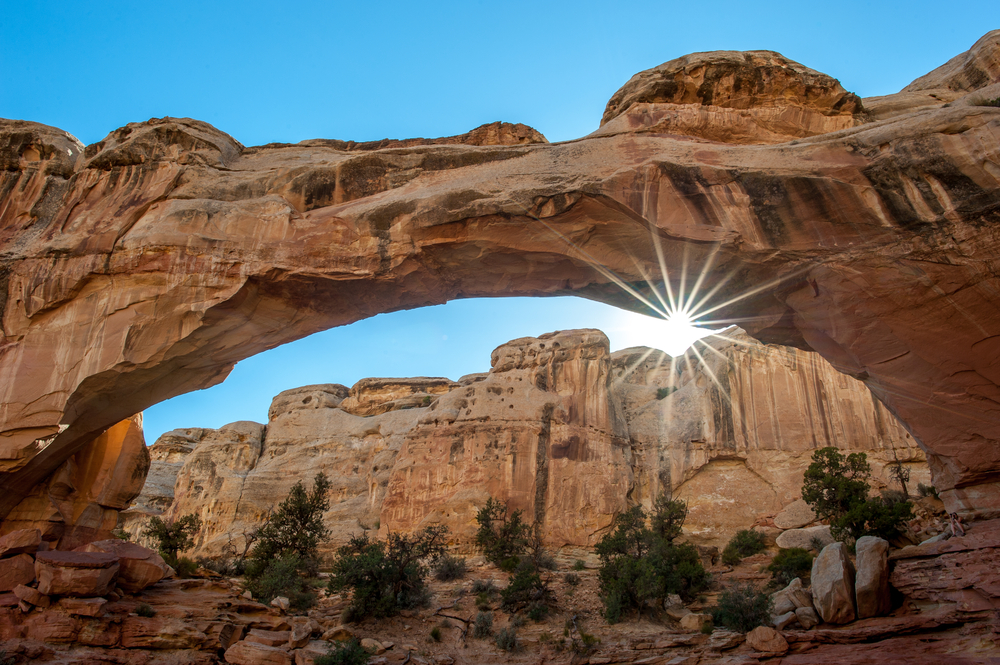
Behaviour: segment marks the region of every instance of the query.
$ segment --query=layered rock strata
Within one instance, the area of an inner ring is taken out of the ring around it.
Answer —
[[[898,458],[912,471],[912,482],[929,480],[929,472],[914,441],[860,382],[840,374],[814,353],[760,344],[734,327],[677,359],[646,347],[610,353],[607,338],[598,330],[567,331],[511,341],[493,351],[490,371],[453,382],[443,379],[364,379],[349,390],[337,384],[310,386],[283,392],[274,399],[267,426],[241,421],[216,430],[194,429],[170,431],[151,446],[153,481],[127,514],[129,529],[136,534],[149,514],[197,514],[204,523],[196,553],[242,552],[244,537],[300,479],[308,485],[319,470],[332,478],[331,507],[324,519],[332,534],[330,548],[366,528],[408,532],[433,524],[447,524],[458,547],[469,548],[476,528],[475,513],[493,495],[540,524],[549,546],[591,546],[603,535],[614,515],[637,503],[648,507],[659,493],[667,491],[688,501],[687,537],[696,541],[722,546],[736,530],[750,527],[760,513],[775,512],[789,504],[794,524],[812,521],[796,502],[813,449],[830,445],[869,454],[879,487],[890,484],[884,464]],[[171,504],[165,501],[169,476],[174,473]],[[448,387],[447,392],[432,395],[430,386]]]
[[[996,83],[997,32],[992,32],[961,56],[896,96],[879,100],[886,112],[869,114],[834,81],[770,52],[702,54],[658,68],[616,94],[608,120],[597,134],[551,146],[527,129],[488,130],[453,141],[416,141],[381,147],[318,142],[247,148],[204,122],[167,118],[127,125],[87,148],[59,129],[24,121],[0,121],[0,308],[3,314],[0,358],[0,472],[4,473],[0,515],[8,516],[19,501],[104,430],[162,399],[220,382],[239,360],[282,343],[382,312],[475,296],[575,294],[638,310],[657,299],[646,282],[697,285],[709,298],[699,310],[717,319],[736,320],[755,338],[817,351],[840,370],[862,380],[924,447],[949,511],[1000,512],[1000,341],[998,209],[1000,205],[1000,110],[976,104]]]

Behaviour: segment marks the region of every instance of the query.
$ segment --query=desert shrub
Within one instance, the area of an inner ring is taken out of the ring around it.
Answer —
[[[538,570],[528,562],[520,566],[510,580],[507,587],[500,592],[501,600],[501,607],[504,611],[512,614],[529,605],[535,603],[547,604],[551,602],[552,596],[547,580],[543,579]]]
[[[264,569],[260,575],[252,579],[248,578],[246,586],[256,600],[265,604],[270,603],[275,597],[283,596],[289,599],[290,606],[296,609],[306,609],[315,604],[316,596],[312,591],[304,577],[300,574],[301,564],[294,555],[289,555],[274,561]]]
[[[763,533],[752,530],[739,530],[731,539],[724,549],[722,555],[722,562],[728,565],[736,565],[744,558],[757,554],[765,549],[765,537]]]
[[[871,472],[865,453],[851,453],[845,457],[836,448],[828,447],[813,452],[812,462],[805,472],[802,496],[804,501],[812,507],[818,517],[829,520],[831,527],[831,535],[838,540],[850,543],[865,535],[872,535],[891,540],[902,532],[904,522],[912,518],[912,506],[909,501],[888,497],[869,498],[868,480]]]
[[[773,559],[767,570],[772,573],[773,581],[781,586],[785,586],[797,577],[803,577],[811,572],[811,568],[814,557],[808,550],[801,548],[787,548],[780,551]]]
[[[128,532],[124,530],[120,525],[113,530],[111,532],[112,537],[123,541],[130,542],[133,536]]]
[[[197,515],[189,514],[168,522],[157,516],[153,516],[143,531],[143,536],[153,540],[160,554],[171,567],[178,569],[177,551],[187,550],[195,545],[193,537],[200,530],[201,522]]]
[[[679,544],[672,542],[680,532],[686,512],[684,502],[672,501],[665,495],[657,499],[650,521],[652,528],[646,527],[646,516],[640,505],[616,516],[611,531],[600,540],[595,549],[602,563],[598,574],[601,599],[605,607],[604,617],[611,623],[619,622],[626,613],[640,609],[649,601],[662,601],[668,594],[678,594],[689,600],[708,585],[709,577],[702,565],[695,546],[685,543]]]
[[[517,566],[520,555],[526,552],[529,543],[530,527],[523,521],[522,511],[516,510],[510,513],[506,504],[490,497],[485,506],[477,512],[476,520],[479,525],[476,537],[476,544],[488,560],[501,568],[512,570]]]
[[[436,560],[432,567],[432,572],[435,578],[442,581],[450,581],[464,577],[467,571],[466,562],[462,558],[445,554]]]
[[[564,581],[572,586],[576,586],[580,583],[580,579],[579,575],[575,573],[569,572],[564,575]]]
[[[436,626],[430,630],[430,635],[431,639],[436,642],[440,642],[442,638],[441,628]]]
[[[715,627],[710,623],[706,622],[702,624],[700,631],[703,634],[709,635],[713,633]]]
[[[482,579],[476,579],[471,586],[471,592],[477,594],[486,594],[491,595],[497,592],[497,589],[493,580],[491,579],[486,580]]]
[[[972,105],[978,106],[991,107],[1000,107],[1000,97],[993,98],[991,99],[983,97],[981,97],[971,100]]]
[[[312,491],[308,493],[300,480],[291,489],[288,496],[252,536],[256,542],[246,566],[246,577],[253,579],[263,575],[266,569],[278,559],[285,558],[296,561],[300,567],[301,572],[315,576],[319,563],[319,545],[329,534],[323,523],[323,514],[329,507],[328,493],[331,483],[321,471],[315,477]]]
[[[493,616],[491,612],[480,611],[477,615],[474,624],[473,633],[474,637],[482,639],[490,636],[493,631]]]
[[[143,602],[138,605],[136,609],[136,614],[141,617],[148,618],[154,617],[156,613],[154,609],[150,604]]]
[[[657,400],[663,400],[678,389],[675,387],[671,386],[669,387],[662,387],[658,388],[656,392],[656,396]]]
[[[530,605],[527,611],[528,618],[537,623],[543,621],[548,614],[549,608],[547,604],[539,602],[535,602]]]
[[[368,663],[372,653],[361,646],[360,642],[355,638],[344,642],[339,642],[335,643],[333,649],[325,655],[315,658],[314,665],[365,665]]]
[[[585,569],[586,565],[584,561],[578,558],[573,565],[573,570],[578,571],[582,571]]]
[[[515,652],[520,648],[515,629],[511,627],[506,627],[497,632],[494,639],[497,646],[502,650],[508,652]]]
[[[734,584],[720,594],[717,607],[712,610],[714,623],[745,633],[759,626],[770,624],[773,607],[773,603],[769,595],[752,584]]]
[[[198,566],[197,562],[187,557],[179,557],[171,564],[175,571],[176,575],[180,578],[191,578],[197,570]],[[165,556],[163,560],[167,560]]]
[[[917,490],[920,497],[924,497],[932,496],[936,499],[940,498],[936,489],[933,485],[927,485],[923,483],[918,483]]]
[[[429,560],[434,561],[443,555],[447,528],[442,526],[429,527],[418,533],[408,536],[390,532],[385,542],[373,540],[366,533],[352,537],[348,543],[337,550],[328,587],[333,592],[352,591],[351,609],[353,616],[358,619],[373,616],[378,618],[392,616],[400,610],[426,604],[428,597],[425,581],[427,569],[423,562]]]

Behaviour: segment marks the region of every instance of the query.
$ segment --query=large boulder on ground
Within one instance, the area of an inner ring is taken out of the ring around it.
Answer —
[[[887,614],[891,608],[889,584],[888,556],[889,544],[885,539],[869,536],[864,536],[856,541],[856,564],[857,572],[855,584],[858,618],[865,618]]]
[[[113,590],[120,567],[116,555],[99,552],[76,552],[54,551],[37,553],[35,564],[35,574],[39,580],[38,591],[44,594],[83,597],[93,597],[102,596]]]
[[[114,555],[118,560],[120,567],[117,584],[128,593],[135,593],[154,584],[167,575],[171,569],[159,554],[153,550],[136,544],[116,539],[96,541],[74,550],[80,552],[100,552]]]
[[[778,591],[771,596],[773,603],[773,610],[775,615],[782,615],[788,612],[794,612],[796,609],[805,607],[812,608],[812,600],[808,591],[804,589],[802,582],[799,578],[794,578],[785,588]]]
[[[9,592],[21,585],[29,585],[35,578],[35,571],[34,562],[31,556],[27,554],[19,554],[12,557],[0,560],[0,592]]]
[[[783,549],[796,548],[809,549],[813,549],[814,539],[818,541],[823,547],[835,541],[830,532],[830,525],[821,525],[813,527],[790,529],[783,532],[776,539],[776,544]]]
[[[847,555],[845,545],[839,541],[825,547],[813,562],[811,576],[813,604],[819,615],[825,622],[837,624],[849,623],[856,618],[854,602],[854,569]]]
[[[33,553],[38,550],[41,543],[41,531],[36,528],[14,530],[0,538],[0,559],[22,553]]]
[[[291,653],[286,649],[244,640],[236,643],[225,651],[225,662],[239,665],[292,665],[293,659]]]
[[[803,607],[795,609],[795,614],[798,622],[802,627],[804,629],[808,630],[820,624],[821,621],[813,606],[809,607]]]
[[[756,651],[775,655],[781,655],[787,652],[788,648],[788,644],[784,637],[773,628],[766,626],[759,626],[746,634],[746,643]]]
[[[785,530],[805,527],[817,519],[815,514],[811,507],[804,501],[800,499],[787,506],[774,517],[774,523],[777,528]]]

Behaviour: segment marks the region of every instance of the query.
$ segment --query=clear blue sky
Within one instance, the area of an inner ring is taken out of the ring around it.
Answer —
[[[321,138],[364,140],[453,135],[494,120],[529,123],[553,142],[579,137],[596,129],[607,99],[636,72],[694,51],[770,49],[840,79],[844,87],[864,97],[891,93],[971,46],[982,34],[1000,26],[1000,2],[971,0],[963,2],[714,3],[505,2],[404,3],[390,2],[15,2],[3,0],[0,27],[0,117],[26,119],[60,127],[89,144],[128,122],[169,115],[206,120],[247,145]],[[270,398],[281,390],[309,383],[352,383],[365,376],[450,376],[488,369],[491,349],[512,338],[577,327],[600,327],[610,334],[614,349],[639,342],[638,331],[611,308],[575,299],[543,300],[466,301],[377,317],[312,337],[240,363],[224,385],[171,400],[146,411],[147,441],[174,427],[220,425],[243,418],[264,422]]]

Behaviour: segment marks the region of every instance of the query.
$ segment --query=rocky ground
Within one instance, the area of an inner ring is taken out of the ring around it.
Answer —
[[[467,625],[480,612],[472,586],[476,580],[492,580],[499,589],[506,586],[508,575],[474,557],[464,578],[447,582],[430,580],[430,606],[388,619],[342,624],[348,599],[321,591],[317,605],[302,614],[269,607],[244,597],[240,579],[228,579],[201,568],[193,579],[165,579],[134,595],[117,588],[94,616],[74,615],[73,599],[62,598],[45,608],[26,608],[0,601],[0,638],[11,663],[37,662],[59,664],[110,663],[141,665],[220,662],[306,664],[328,651],[334,641],[356,637],[377,648],[372,664],[589,663],[595,665],[617,663],[695,665],[714,663],[996,663],[1000,648],[1000,621],[993,607],[947,600],[996,586],[996,572],[979,570],[965,588],[943,591],[938,597],[896,598],[891,615],[855,621],[839,626],[824,623],[810,630],[786,628],[770,643],[717,627],[710,633],[685,628],[675,617],[684,613],[682,608],[645,614],[611,626],[602,618],[594,557],[588,557],[586,569],[574,570],[574,561],[563,557],[549,576],[558,603],[550,614],[538,622],[528,620],[516,627],[519,648],[511,653],[500,649],[492,638],[475,638]],[[1000,520],[969,525],[969,536],[894,552],[893,585],[906,586],[898,571],[915,562],[936,579],[947,578],[948,552],[928,555],[926,549],[938,545],[959,553],[964,545],[1000,544]],[[764,570],[778,550],[771,548],[732,567],[715,564],[711,589],[685,609],[697,613],[714,605],[721,589],[734,582],[749,581],[765,586],[771,575]],[[493,613],[495,633],[512,624],[494,598],[487,610]],[[149,604],[152,616],[139,616],[141,603]],[[569,572],[580,578],[575,585],[566,579]],[[433,639],[432,629],[440,628],[440,641]]]

